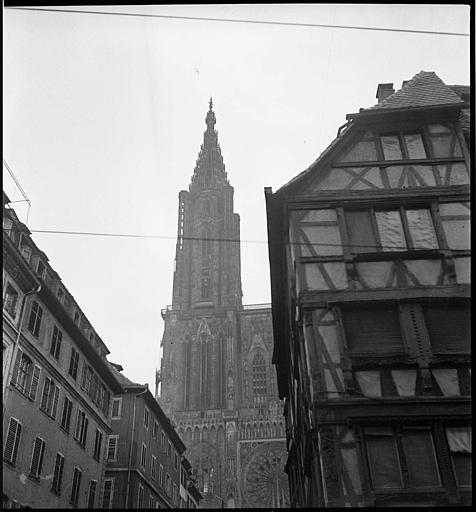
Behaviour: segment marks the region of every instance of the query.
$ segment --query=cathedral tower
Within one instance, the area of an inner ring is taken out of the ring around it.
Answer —
[[[276,508],[287,503],[287,478],[283,470],[285,460],[284,428],[280,402],[277,397],[275,370],[271,362],[272,348],[271,312],[268,305],[243,306],[240,261],[240,219],[233,206],[233,188],[229,183],[215,128],[216,118],[210,98],[203,141],[188,191],[182,190],[179,194],[178,226],[172,298],[172,304],[161,312],[165,323],[162,342],[163,354],[157,384],[161,386],[159,401],[167,414],[171,417],[188,449],[187,454],[204,499],[201,505],[205,507],[266,506],[273,502]],[[265,460],[269,462],[266,469],[271,475],[251,476]],[[256,487],[256,480],[265,481],[264,488]]]

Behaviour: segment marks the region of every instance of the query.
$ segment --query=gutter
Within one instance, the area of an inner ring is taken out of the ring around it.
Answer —
[[[40,292],[42,285],[39,283],[36,288],[31,289],[30,291],[26,292],[23,298],[21,307],[20,311],[20,315],[18,325],[18,332],[15,340],[14,345],[12,356],[9,364],[9,368],[7,374],[7,379],[5,389],[5,393],[3,397],[3,411],[5,412],[6,405],[9,392],[11,388],[11,380],[13,373],[14,367],[18,352],[19,342],[21,337],[23,324],[24,314],[25,314],[27,301],[29,297]]]

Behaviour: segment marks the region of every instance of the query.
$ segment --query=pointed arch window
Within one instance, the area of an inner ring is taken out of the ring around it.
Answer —
[[[267,368],[265,359],[261,351],[259,351],[254,355],[252,365],[252,381],[253,391],[254,395],[258,396],[262,396],[267,394]]]

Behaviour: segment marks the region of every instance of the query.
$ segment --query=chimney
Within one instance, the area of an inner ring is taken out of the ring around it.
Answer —
[[[384,100],[389,96],[395,92],[394,88],[393,87],[393,83],[382,83],[378,85],[376,95],[377,100],[378,98],[378,103],[382,102]]]

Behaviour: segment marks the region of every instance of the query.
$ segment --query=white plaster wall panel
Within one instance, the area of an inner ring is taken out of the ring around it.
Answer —
[[[416,384],[417,370],[392,370],[391,373],[394,382],[398,392],[399,396],[415,396],[416,388]]]
[[[309,290],[326,290],[331,289],[317,263],[305,263],[304,266],[305,271],[306,287]],[[344,289],[348,288],[348,282],[344,262],[334,262],[332,263],[324,263],[322,264],[335,289]]]
[[[435,186],[437,185],[435,177],[433,168],[432,166],[418,165],[414,165],[412,166],[420,180],[419,181],[417,177],[417,181],[423,182],[427,186]]]
[[[382,397],[380,377],[380,371],[361,371],[359,372],[355,372],[355,376],[358,382],[363,394],[368,397]]]
[[[442,222],[449,248],[456,250],[466,250],[470,249],[470,220],[461,220],[443,219]]]
[[[455,267],[456,273],[456,279],[458,284],[469,284],[471,281],[471,261],[469,257],[465,257],[461,258],[454,258]]]
[[[337,222],[337,215],[335,209],[325,208],[327,209],[311,210],[307,210],[304,216],[300,222],[325,222],[329,221],[333,222]]]
[[[335,363],[340,363],[341,358],[340,349],[337,330],[337,326],[333,325],[320,325],[318,329],[322,337],[327,350],[328,351],[332,361]]]
[[[337,161],[342,162],[374,161],[378,160],[376,147],[372,132],[368,131],[362,135],[362,139],[357,142],[346,151],[339,157]]]
[[[338,168],[336,169],[331,169],[325,178],[319,183],[311,187],[313,191],[324,190],[340,190],[345,189],[347,185],[349,185],[352,180],[352,176],[343,169]]]
[[[442,261],[433,259],[434,260],[406,260],[404,263],[407,268],[416,276],[418,280],[421,285],[437,285],[439,276],[442,271]],[[413,282],[409,280],[409,286],[413,285]]]
[[[311,243],[314,250],[318,255],[343,255],[342,243],[339,230],[337,224],[334,226],[308,226],[304,224],[300,226]],[[302,243],[305,241],[301,239],[300,242]]]
[[[370,262],[356,263],[355,265],[358,273],[370,288],[375,288],[386,287],[393,267],[393,262],[389,261],[380,262],[376,261],[377,262]]]
[[[456,369],[431,369],[432,372],[441,390],[445,396],[461,396],[459,385],[457,371]]]
[[[315,263],[309,263],[303,265],[305,272],[305,277],[306,285],[307,289],[314,290],[329,290],[330,288],[326,282],[317,264]]]
[[[438,248],[438,243],[435,230],[431,216],[430,210],[421,208],[419,209],[406,209],[406,215],[409,229],[414,247],[417,249],[434,249]]]
[[[435,166],[440,176],[441,183],[444,185],[450,185],[469,184],[469,175],[467,167],[464,163],[456,163],[452,164],[439,165]]]
[[[353,489],[354,493],[358,495],[362,493],[362,487],[359,468],[356,447],[352,448],[341,448],[341,452],[343,463],[346,469],[350,479]],[[349,490],[347,490],[347,495],[349,495]]]
[[[404,166],[400,165],[396,165],[394,166],[390,166],[386,168],[386,172],[388,179],[390,187],[391,188],[397,188],[404,168]]]

